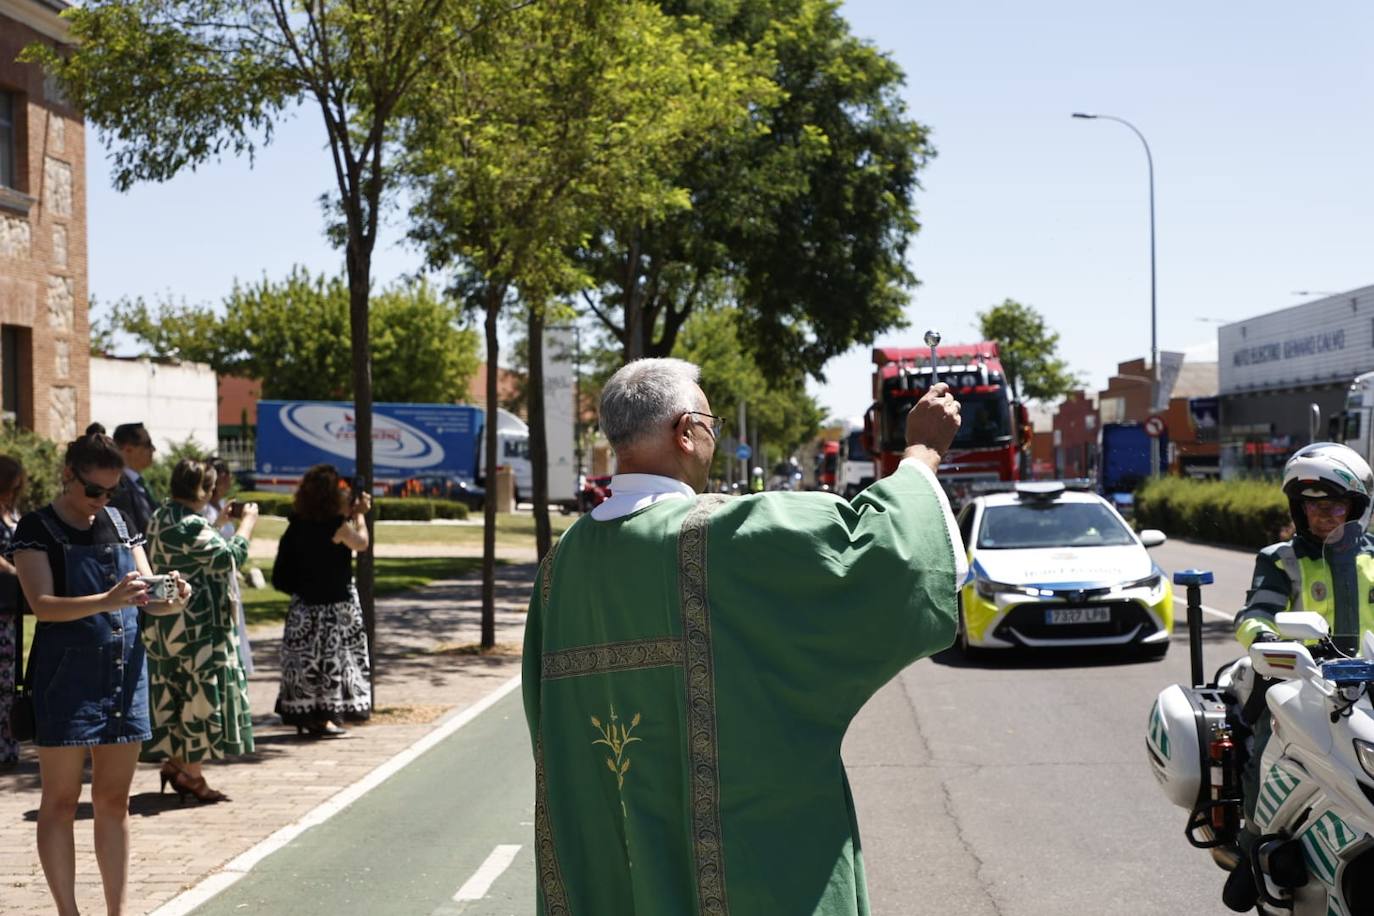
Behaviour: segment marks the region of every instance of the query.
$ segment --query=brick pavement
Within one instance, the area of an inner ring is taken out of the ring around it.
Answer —
[[[140,763],[131,794],[130,913],[148,913],[282,827],[288,825],[429,732],[446,712],[473,704],[519,671],[519,653],[479,656],[460,649],[478,643],[480,631],[480,578],[441,582],[378,602],[378,669],[375,680],[378,709],[373,723],[353,728],[349,739],[316,740],[298,737],[272,713],[276,695],[281,625],[259,628],[250,633],[257,667],[249,682],[257,750],[252,756],[206,766],[207,782],[231,796],[230,803],[201,806],[189,800],[183,807],[172,792],[160,796],[157,766]],[[0,773],[0,914],[51,913],[52,906],[33,842],[40,784],[33,746],[26,746],[18,769]],[[497,568],[497,644],[517,647],[523,636],[524,614],[536,566],[526,563]],[[104,912],[92,846],[89,789],[79,809],[76,831],[78,901],[83,912]]]

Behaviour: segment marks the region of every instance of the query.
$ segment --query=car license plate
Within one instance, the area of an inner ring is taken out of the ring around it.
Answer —
[[[1050,625],[1108,623],[1111,619],[1109,607],[1070,607],[1047,609],[1045,613],[1045,622]]]

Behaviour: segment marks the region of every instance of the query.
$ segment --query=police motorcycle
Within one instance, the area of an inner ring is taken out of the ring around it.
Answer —
[[[1314,612],[1285,612],[1275,615],[1280,641],[1256,641],[1245,656],[1222,667],[1209,684],[1202,677],[1201,586],[1212,581],[1210,572],[1191,570],[1175,574],[1174,582],[1187,586],[1192,685],[1172,685],[1161,692],[1150,712],[1146,745],[1150,765],[1168,799],[1189,812],[1183,834],[1193,846],[1208,850],[1223,870],[1250,869],[1257,894],[1256,911],[1274,916],[1356,916],[1374,911],[1374,632],[1362,638],[1330,633],[1325,618]],[[1332,573],[1334,599],[1359,603],[1353,587],[1364,526],[1353,521],[1332,535],[1322,552]],[[1262,704],[1267,704],[1273,729],[1259,764],[1259,791],[1252,822],[1246,824],[1242,793],[1242,776]],[[1358,607],[1346,606],[1335,619],[1358,621]],[[1249,845],[1239,842],[1245,826],[1256,838]]]

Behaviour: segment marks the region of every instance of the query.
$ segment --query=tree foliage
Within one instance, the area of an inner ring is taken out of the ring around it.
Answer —
[[[1034,308],[1011,299],[1006,299],[1000,304],[976,315],[983,339],[996,342],[1004,372],[1015,397],[1041,401],[1057,400],[1071,391],[1080,384],[1066,362],[1057,353],[1059,334],[1050,330],[1039,312]]]
[[[824,419],[824,410],[805,389],[805,374],[796,368],[781,376],[763,369],[743,342],[741,327],[742,316],[738,309],[724,308],[695,313],[682,330],[673,355],[701,366],[701,385],[715,412],[725,418],[723,436],[739,438],[737,406],[743,402],[746,406],[748,433],[774,454],[788,455],[816,435]],[[717,449],[717,466],[722,467],[732,457]]]
[[[827,359],[902,323],[908,288],[916,282],[905,263],[906,244],[918,227],[913,202],[919,171],[933,153],[924,127],[907,117],[899,92],[904,75],[890,58],[851,34],[835,0],[663,0],[666,12],[707,22],[722,45],[747,47],[758,66],[766,69],[775,90],[770,99],[753,106],[750,124],[735,131],[719,131],[681,163],[674,182],[688,192],[692,206],[650,221],[610,220],[580,250],[580,262],[596,283],[586,302],[623,346],[626,359],[671,353],[677,334],[694,311],[730,302],[737,306],[742,338],[767,372],[796,368],[818,375]]]
[[[221,308],[165,302],[151,309],[142,299],[117,302],[110,316],[113,326],[147,344],[147,355],[182,358],[210,365],[219,374],[260,378],[266,398],[351,400],[352,388],[349,341],[349,290],[343,277],[316,276],[299,266],[284,280],[235,285]],[[447,402],[465,400],[479,361],[476,333],[462,326],[460,309],[423,280],[394,285],[371,297],[374,396],[380,401]]]
[[[142,179],[161,181],[223,155],[249,155],[270,139],[275,119],[309,101],[325,127],[337,193],[324,196],[334,221],[328,232],[343,248],[348,287],[351,364],[357,423],[357,473],[369,486],[372,479],[372,362],[369,321],[372,258],[382,211],[390,189],[389,155],[399,108],[440,61],[462,51],[497,18],[531,0],[350,0],[346,5],[323,0],[91,0],[63,11],[71,27],[72,47],[59,50],[41,44],[27,48],[22,59],[42,62],[91,125],[114,143],[112,180],[121,190]],[[375,643],[372,547],[359,556],[358,583],[371,657]]]
[[[547,514],[542,392],[542,338],[550,304],[588,284],[587,277],[570,253],[607,221],[645,222],[689,205],[687,194],[673,181],[679,162],[713,133],[747,124],[749,106],[767,97],[767,87],[742,49],[716,42],[709,29],[694,19],[668,17],[656,5],[640,0],[542,0],[507,17],[500,28],[485,34],[478,53],[456,58],[432,74],[427,93],[412,100],[405,142],[409,153],[402,165],[413,187],[412,237],[422,245],[431,267],[451,270],[485,314],[487,362],[497,362],[497,320],[515,295],[526,310],[530,373],[528,398],[539,552],[552,543]],[[489,595],[495,584],[492,563],[484,563],[482,643],[494,638]],[[485,444],[489,461],[495,461],[494,432]],[[487,404],[495,406],[495,379],[489,379]]]

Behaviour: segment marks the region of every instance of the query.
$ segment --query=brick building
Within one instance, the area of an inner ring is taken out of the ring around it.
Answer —
[[[81,118],[66,102],[38,65],[15,63],[16,56],[31,43],[62,44],[67,41],[67,27],[58,14],[69,5],[61,0],[0,0],[0,405],[7,420],[59,441],[70,439],[89,422],[89,331],[87,309],[87,273],[84,127]]]
[[[1053,421],[1055,474],[1062,477],[1091,477],[1096,475],[1100,426],[1111,423],[1141,423],[1156,413],[1164,419],[1170,446],[1170,465],[1172,473],[1189,473],[1214,476],[1217,470],[1218,446],[1214,436],[1196,427],[1190,406],[1194,399],[1214,396],[1217,391],[1218,366],[1213,362],[1183,363],[1174,383],[1167,409],[1160,411],[1151,411],[1152,380],[1144,358],[1118,363],[1117,373],[1109,379],[1107,387],[1092,395],[1081,390],[1073,392],[1060,404]]]

